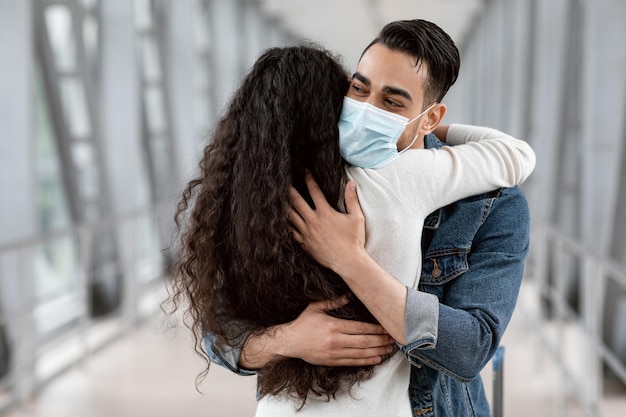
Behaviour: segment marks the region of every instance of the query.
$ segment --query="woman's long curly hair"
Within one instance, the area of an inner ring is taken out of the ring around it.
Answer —
[[[311,46],[271,48],[259,58],[234,95],[204,152],[198,176],[187,184],[177,208],[176,221],[179,228],[176,274],[172,282],[175,309],[184,300],[187,304],[185,317],[194,334],[197,352],[202,352],[202,337],[210,332],[226,343],[237,346],[243,334],[242,326],[258,331],[296,319],[310,302],[328,300],[351,293],[340,277],[317,263],[292,239],[288,218],[290,204],[289,189],[292,185],[310,201],[304,180],[306,170],[311,172],[329,202],[340,210],[345,180],[345,162],[339,154],[337,125],[344,96],[349,86],[347,73],[330,52]],[[350,389],[356,382],[372,377],[372,367],[328,367],[312,365],[300,359],[288,358],[271,363],[258,372],[258,387],[261,395],[285,393],[304,402],[311,392],[331,399],[340,389]],[[349,304],[329,313],[334,316],[372,322],[373,318],[355,296]]]

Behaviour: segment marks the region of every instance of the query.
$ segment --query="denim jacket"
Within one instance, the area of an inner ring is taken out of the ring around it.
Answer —
[[[422,240],[423,267],[418,290],[408,289],[405,323],[408,344],[400,348],[412,363],[409,393],[414,415],[424,417],[489,417],[490,409],[479,373],[495,353],[515,307],[523,274],[524,260],[528,251],[530,218],[525,196],[518,187],[499,190],[461,200],[436,211],[426,218]],[[215,342],[215,338],[209,334],[204,339],[206,350],[211,361],[242,375],[251,375],[255,373],[238,367],[239,350]],[[425,320],[428,313],[436,315],[427,319],[436,325],[436,332],[423,332],[419,321]],[[438,148],[444,145],[432,135],[428,135],[425,140],[426,148]],[[433,296],[438,299],[438,308],[424,310],[420,305],[432,305]]]

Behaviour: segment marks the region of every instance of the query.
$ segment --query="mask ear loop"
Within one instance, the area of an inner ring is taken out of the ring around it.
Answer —
[[[408,122],[407,121],[407,125],[413,122],[421,117],[434,107],[437,103],[435,103],[432,105],[417,116],[413,119]],[[419,137],[419,133],[415,135],[415,136],[409,145],[402,150],[398,152],[398,155],[402,154],[402,153],[411,148],[411,146],[416,142],[418,135]]]
[[[425,114],[435,106],[439,103],[433,103],[432,105],[422,112],[419,115],[407,122],[407,125],[413,122],[421,117]]]

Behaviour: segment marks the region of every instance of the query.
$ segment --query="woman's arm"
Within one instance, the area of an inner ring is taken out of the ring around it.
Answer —
[[[397,174],[386,180],[393,182],[389,191],[395,193],[406,201],[410,201],[414,207],[421,208],[418,212],[428,212],[463,198],[505,187],[511,187],[522,183],[532,172],[535,166],[536,158],[532,148],[525,142],[497,130],[483,127],[453,124],[447,127],[446,139],[449,144],[458,146],[446,146],[439,149],[418,149],[407,152],[394,162],[395,166],[390,165],[388,169],[396,170]]]

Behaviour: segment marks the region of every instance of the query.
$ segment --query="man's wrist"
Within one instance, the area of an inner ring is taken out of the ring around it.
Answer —
[[[262,368],[271,362],[287,356],[285,345],[285,328],[286,324],[269,327],[260,332],[252,333],[245,342],[242,350],[239,365],[244,368],[253,370]]]

